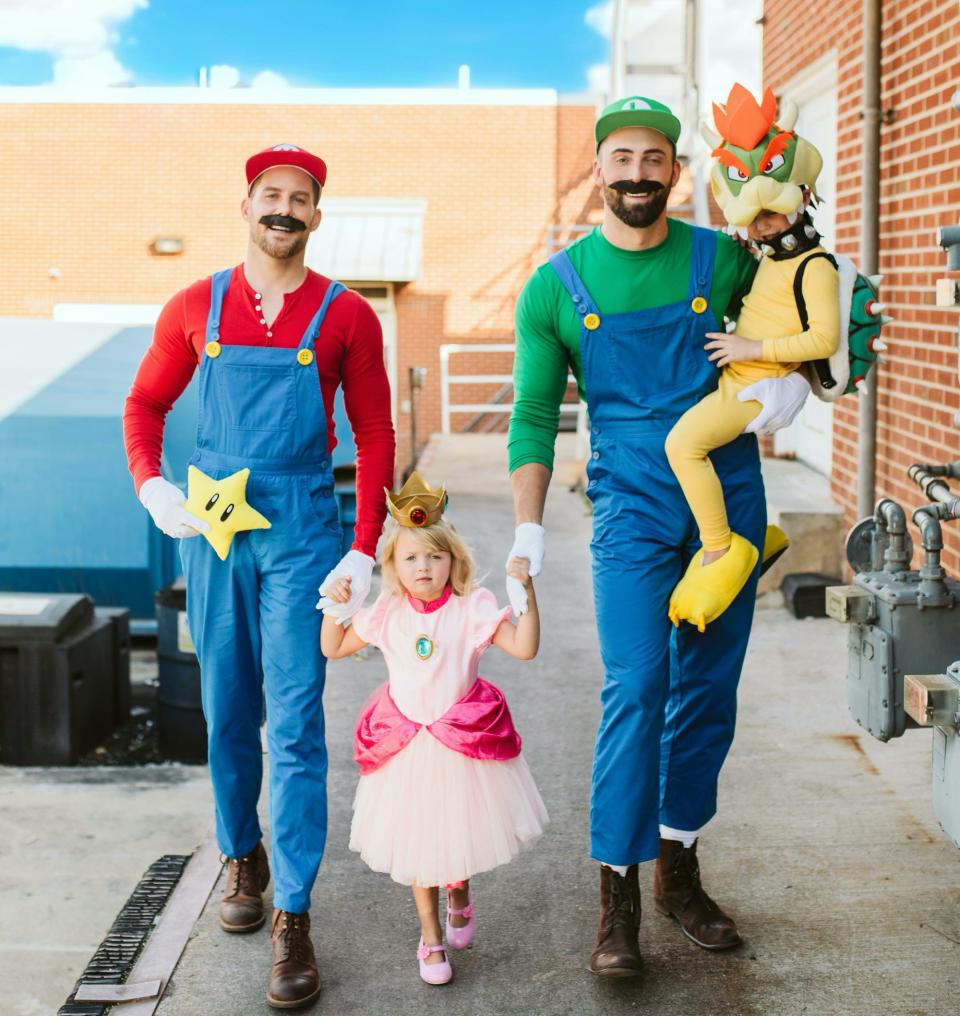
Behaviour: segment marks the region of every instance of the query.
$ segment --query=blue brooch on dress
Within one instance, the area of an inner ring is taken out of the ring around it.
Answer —
[[[422,660],[428,660],[433,652],[435,647],[433,642],[426,634],[421,634],[416,638],[415,645],[415,651],[418,658]]]

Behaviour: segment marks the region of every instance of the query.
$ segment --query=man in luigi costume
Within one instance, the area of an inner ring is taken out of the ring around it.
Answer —
[[[682,171],[675,152],[682,125],[664,104],[636,95],[606,106],[596,123],[593,176],[604,202],[602,224],[536,269],[519,296],[516,312],[515,402],[508,446],[518,531],[511,555],[528,556],[536,574],[544,555],[543,509],[552,469],[560,402],[571,369],[589,409],[591,438],[587,493],[595,508],[592,550],[595,610],[605,675],[593,768],[590,825],[592,857],[600,862],[601,913],[596,942],[587,967],[600,976],[632,976],[640,973],[638,863],[656,858],[653,900],[698,945],[715,951],[740,944],[736,923],[702,889],[697,854],[698,835],[715,813],[718,776],[734,735],[737,687],[753,616],[757,571],[728,609],[702,633],[689,624],[674,630],[668,616],[669,597],[700,544],[695,522],[664,454],[665,437],[679,417],[717,385],[719,371],[708,358],[706,333],[721,329],[725,317],[734,318],[755,274],[754,258],[725,234],[669,218],[665,208]],[[756,435],[749,432],[711,455],[724,489],[731,525],[757,546],[764,546],[765,502]],[[798,411],[810,387],[783,377],[752,386],[744,394],[764,404],[753,431],[782,427]],[[510,598],[519,611],[525,606],[515,587]]]

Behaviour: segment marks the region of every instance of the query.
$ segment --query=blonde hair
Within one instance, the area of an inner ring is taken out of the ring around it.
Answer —
[[[381,563],[382,583],[384,590],[397,594],[402,592],[403,588],[397,576],[395,564],[396,545],[402,530],[410,533],[423,545],[435,550],[448,552],[451,556],[450,585],[455,595],[466,596],[475,586],[475,563],[469,549],[451,524],[441,519],[437,523],[419,528],[401,526],[395,523],[389,524],[381,553]]]

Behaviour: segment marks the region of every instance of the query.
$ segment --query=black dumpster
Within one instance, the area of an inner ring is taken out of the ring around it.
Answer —
[[[128,620],[126,610],[106,614],[95,610],[93,600],[82,594],[46,594],[0,593],[0,763],[16,765],[69,765],[108,737],[113,731],[124,703],[129,703],[129,666],[122,666]]]
[[[200,668],[189,632],[186,615],[186,590],[181,576],[172,584],[158,591],[155,596],[157,623],[157,649],[159,678],[157,717],[159,749],[163,757],[188,763],[201,764],[207,762],[207,730],[202,710]]]

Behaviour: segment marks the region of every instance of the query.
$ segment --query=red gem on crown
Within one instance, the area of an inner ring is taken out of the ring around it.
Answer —
[[[412,509],[409,515],[410,522],[416,526],[423,526],[427,520],[427,512],[421,508],[417,507]]]

